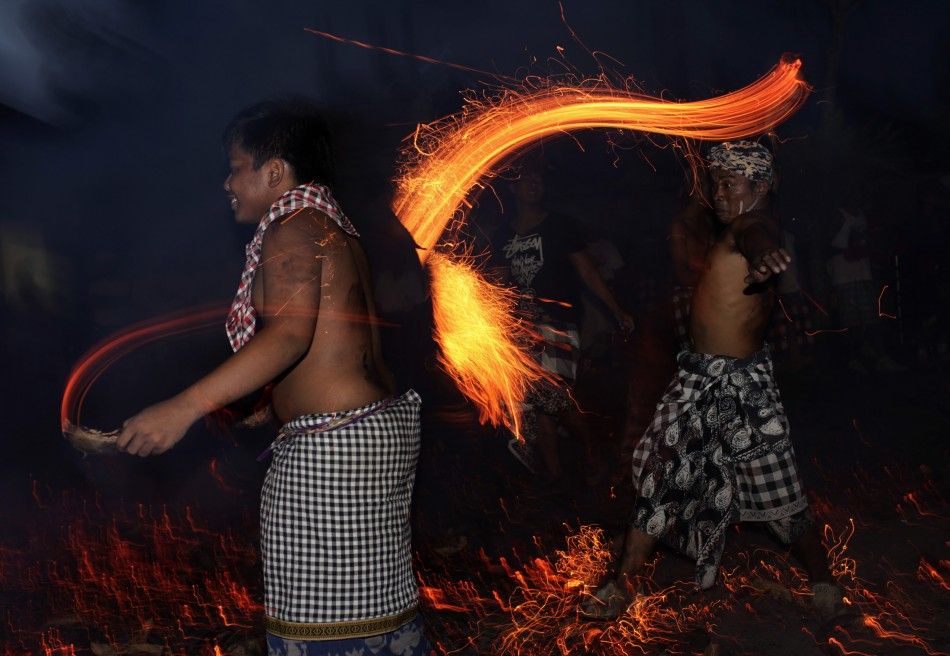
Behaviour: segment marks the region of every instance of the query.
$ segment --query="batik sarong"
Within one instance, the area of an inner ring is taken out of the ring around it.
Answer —
[[[272,447],[272,460],[261,491],[261,541],[265,588],[265,628],[270,635],[299,640],[320,640],[370,637],[390,632],[412,620],[419,599],[411,558],[409,513],[420,443],[420,396],[411,390],[401,396],[387,399],[351,411],[301,416],[284,425]]]
[[[728,525],[739,520],[776,523],[777,534],[789,534],[788,518],[808,509],[789,436],[789,425],[773,378],[772,363],[767,349],[743,359],[681,351],[677,358],[678,371],[657,407],[653,420],[633,455],[634,484],[639,493],[633,515],[633,526],[666,542],[696,560],[696,581],[703,589],[715,583]]]
[[[429,656],[435,653],[427,639],[421,615],[417,614],[414,619],[387,633],[367,637],[321,640],[301,640],[281,637],[270,634],[267,635],[268,656]]]

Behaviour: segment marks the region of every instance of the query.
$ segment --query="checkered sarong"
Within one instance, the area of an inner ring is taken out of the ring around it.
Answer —
[[[275,201],[261,220],[253,237],[246,248],[246,262],[237,291],[226,321],[226,330],[230,344],[235,352],[244,346],[255,333],[256,323],[256,314],[252,304],[252,288],[257,268],[260,262],[264,234],[273,221],[293,211],[305,208],[315,208],[325,213],[338,224],[343,231],[355,237],[359,236],[354,226],[344,214],[326,186],[307,183],[288,191]]]
[[[417,606],[418,592],[411,561],[409,511],[420,444],[420,396],[411,390],[403,395],[350,411],[301,416],[283,426],[273,446],[273,458],[263,485],[261,501],[261,546],[265,585],[265,612],[269,621],[280,626],[294,624],[300,635],[323,635],[320,625],[395,618]]]
[[[579,339],[579,333],[576,325],[570,323],[554,325],[547,323],[538,323],[536,327],[541,337],[536,358],[543,369],[557,376],[568,384],[573,383],[576,378],[577,370],[577,357],[580,344]]]
[[[773,378],[771,358],[767,349],[747,358],[741,359],[682,351],[677,358],[678,371],[657,407],[653,420],[633,454],[633,480],[639,494],[634,510],[633,524],[648,534],[663,538],[697,560],[696,583],[705,589],[714,583],[728,525],[738,520],[771,522],[781,520],[808,508],[789,435],[789,425]]]

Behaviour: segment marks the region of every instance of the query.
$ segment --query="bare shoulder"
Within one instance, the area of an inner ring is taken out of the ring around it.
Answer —
[[[267,230],[264,237],[264,247],[291,248],[307,251],[319,251],[327,253],[346,244],[345,235],[334,220],[325,213],[315,208],[308,207],[290,213],[275,220]]]

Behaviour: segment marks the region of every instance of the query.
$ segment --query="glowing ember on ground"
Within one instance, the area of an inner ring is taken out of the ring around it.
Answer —
[[[603,532],[588,526],[568,535],[564,551],[547,550],[536,536],[537,556],[488,559],[483,554],[469,566],[473,577],[457,579],[424,568],[425,599],[445,622],[438,630],[445,653],[542,654],[698,654],[712,643],[739,653],[771,653],[751,650],[743,626],[774,626],[776,631],[791,631],[794,635],[783,636],[783,653],[796,653],[792,641],[799,638],[807,642],[801,647],[836,654],[947,654],[940,648],[941,606],[946,604],[948,562],[935,566],[922,558],[914,572],[899,573],[869,554],[873,542],[861,548],[863,566],[859,566],[854,543],[865,534],[873,540],[876,528],[864,523],[862,529],[840,509],[847,507],[868,509],[858,499],[894,497],[893,483],[906,490],[912,481],[905,472],[892,471],[893,478],[864,476],[856,469],[856,498],[842,498],[834,507],[821,498],[814,503],[826,525],[823,537],[833,572],[845,594],[846,614],[825,623],[812,610],[810,585],[804,572],[772,547],[727,552],[720,583],[714,590],[699,592],[691,582],[651,588],[615,622],[582,622],[576,608],[606,571],[611,558]],[[947,523],[940,511],[947,505],[929,483],[919,487],[910,492],[934,508],[923,511],[940,523],[919,526],[937,535]],[[875,581],[864,580],[860,570],[876,570]],[[450,626],[468,627],[468,635],[451,633]],[[669,566],[662,577],[649,570],[646,578],[655,581],[669,575]]]
[[[198,523],[190,506],[179,513],[138,505],[133,510],[109,512],[64,496],[45,501],[61,515],[62,530],[58,537],[32,535],[28,549],[2,552],[2,571],[17,573],[2,580],[6,593],[30,599],[18,612],[41,612],[48,627],[38,635],[30,633],[27,627],[12,625],[8,645],[28,651],[38,642],[45,655],[83,653],[91,645],[100,653],[123,653],[204,654],[224,643],[254,642],[262,614],[257,577],[257,553],[252,533],[207,528]]]

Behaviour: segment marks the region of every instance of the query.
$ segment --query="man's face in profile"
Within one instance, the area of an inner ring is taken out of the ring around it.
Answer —
[[[255,223],[266,213],[275,199],[273,190],[268,184],[265,165],[255,169],[252,155],[236,143],[229,150],[229,174],[224,183],[224,188],[230,197],[232,210],[238,223]]]
[[[754,183],[743,175],[716,167],[710,170],[710,175],[712,186],[711,190],[714,210],[718,218],[724,223],[729,223],[738,216],[759,206],[764,195],[764,183]]]

